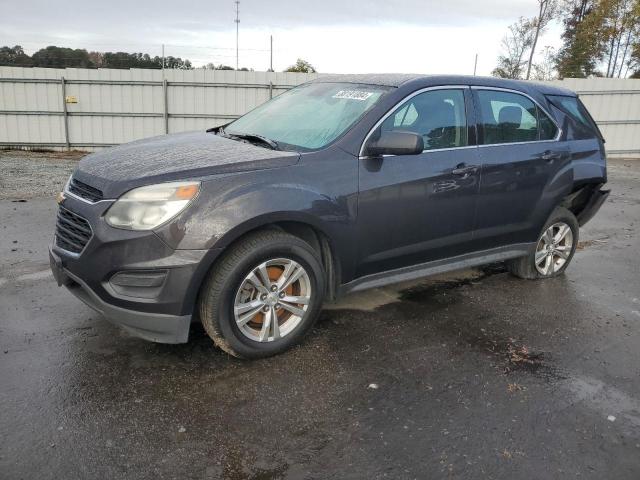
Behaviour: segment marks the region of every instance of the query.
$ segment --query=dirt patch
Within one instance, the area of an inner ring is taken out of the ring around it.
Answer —
[[[512,373],[521,372],[528,373],[544,379],[550,381],[560,380],[565,378],[557,368],[548,361],[546,352],[537,351],[513,338],[503,339],[499,337],[494,337],[482,331],[482,335],[474,337],[469,335],[466,340],[470,345],[480,349],[498,358],[501,361],[496,365],[506,376]]]
[[[598,246],[605,245],[608,241],[608,237],[600,239],[590,239],[582,241],[579,241],[577,247],[576,245],[576,250],[581,250],[594,246]]]

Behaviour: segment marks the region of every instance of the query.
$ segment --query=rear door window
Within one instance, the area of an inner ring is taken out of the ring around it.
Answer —
[[[478,89],[476,93],[480,107],[480,122],[483,133],[483,144],[521,143],[542,140],[553,140],[557,134],[557,126],[534,102],[527,97],[516,93],[493,90],[486,90]]]

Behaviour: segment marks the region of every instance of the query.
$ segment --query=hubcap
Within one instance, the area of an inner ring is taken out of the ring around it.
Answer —
[[[550,275],[559,271],[566,263],[571,253],[573,245],[573,234],[570,227],[565,222],[557,222],[549,227],[542,235],[537,245],[535,256],[535,265],[538,272],[543,275]]]
[[[257,266],[246,276],[236,294],[234,304],[234,315],[237,326],[244,335],[252,340],[260,342],[267,342],[276,340],[289,334],[299,325],[308,309],[311,297],[311,284],[309,276],[303,267],[298,263],[290,259],[276,258],[265,262]]]

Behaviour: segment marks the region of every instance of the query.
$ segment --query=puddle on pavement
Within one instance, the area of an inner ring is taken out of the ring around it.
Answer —
[[[424,303],[432,303],[438,296],[450,291],[469,285],[476,284],[493,275],[507,272],[505,264],[491,264],[480,268],[461,271],[446,275],[429,278],[420,282],[414,286],[406,287],[400,291],[399,300]]]
[[[333,304],[324,305],[324,310],[341,310],[346,309],[353,310],[372,311],[384,305],[400,301],[417,301],[426,300],[431,301],[440,293],[477,282],[493,274],[506,272],[505,266],[501,264],[493,264],[481,268],[462,270],[411,281],[349,294]]]
[[[464,315],[430,322],[437,331],[436,335],[446,344],[453,340],[467,351],[471,348],[497,358],[496,367],[506,375],[517,372],[528,373],[549,381],[558,380],[565,378],[556,367],[550,364],[547,353],[531,349],[519,340],[496,331],[496,323],[499,319],[492,316],[485,318],[479,313],[474,322],[466,321]],[[503,262],[477,268],[459,271],[402,284],[355,293],[344,298],[325,309],[334,310],[347,309],[365,311],[373,311],[385,305],[402,302],[407,309],[413,304],[422,309],[426,304],[432,313],[435,309],[445,308],[451,311],[459,301],[459,289],[479,284],[491,276],[508,272]]]

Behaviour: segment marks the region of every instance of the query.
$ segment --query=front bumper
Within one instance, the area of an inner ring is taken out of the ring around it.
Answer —
[[[73,294],[88,306],[102,315],[108,320],[120,326],[130,333],[138,337],[155,342],[176,344],[188,342],[191,319],[192,315],[174,315],[136,311],[109,304],[100,298],[86,283],[63,267],[62,260],[50,248],[49,252],[51,268],[54,276],[59,285],[64,285]]]
[[[77,255],[58,246],[55,239],[49,250],[51,267],[57,281],[90,307],[100,313],[108,320],[123,327],[132,334],[148,340],[165,343],[185,343],[188,339],[189,329],[198,289],[219,250],[173,250],[153,232],[135,232],[111,228],[102,218],[111,202],[104,201],[92,204],[73,198],[66,198],[62,207],[85,219],[91,227],[92,236],[82,251]]]

